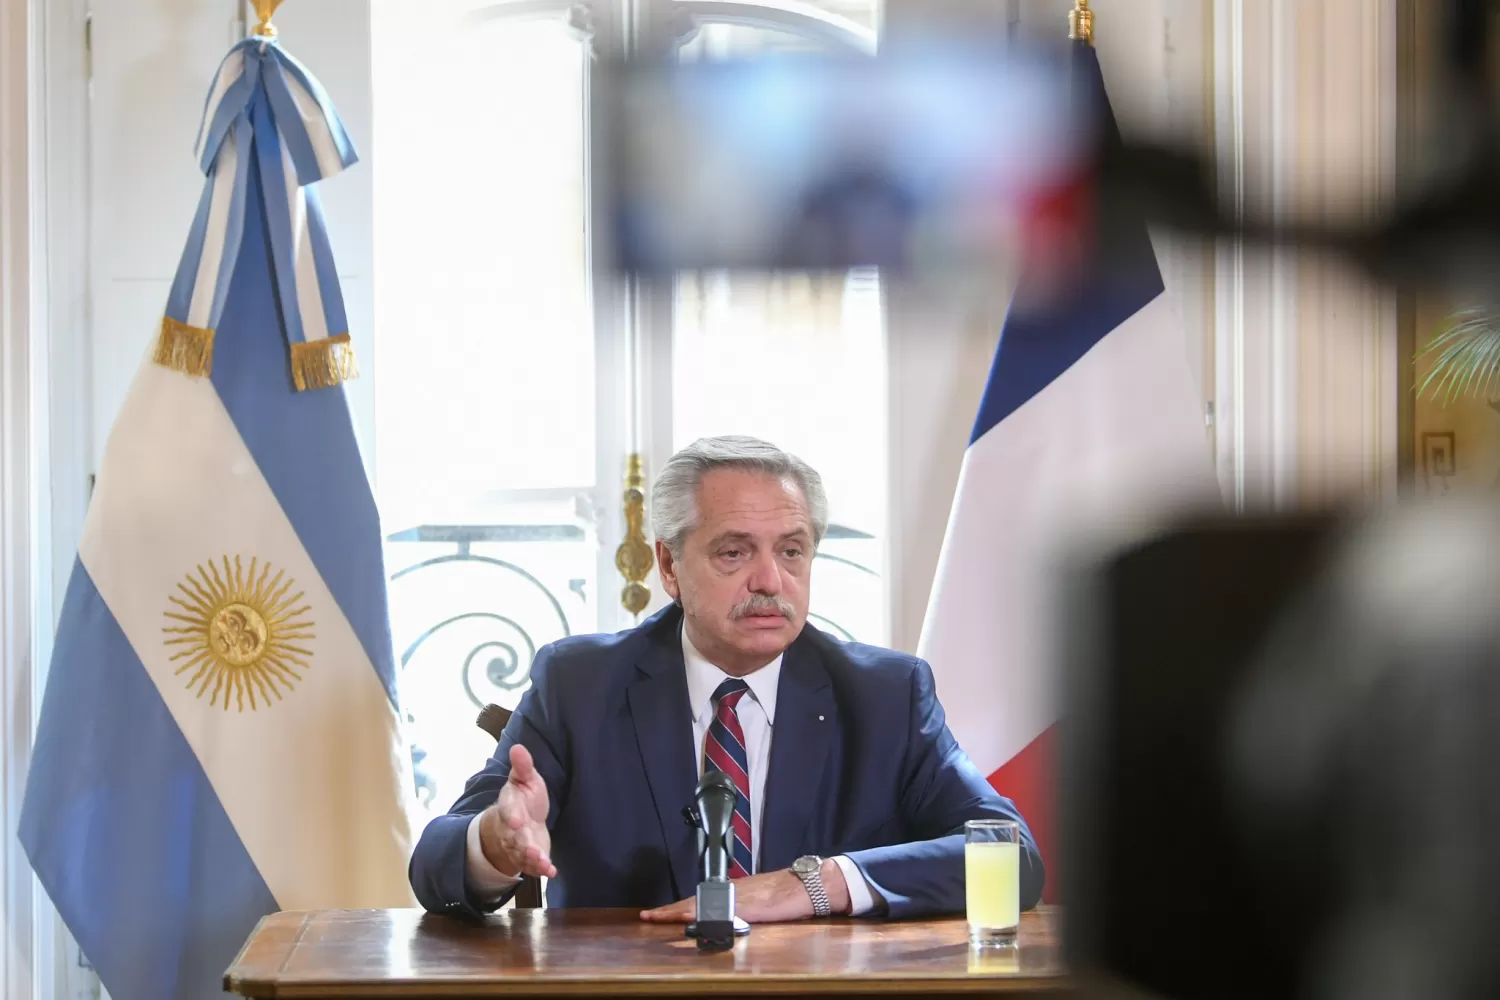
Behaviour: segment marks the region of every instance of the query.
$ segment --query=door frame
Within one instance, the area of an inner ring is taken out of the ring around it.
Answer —
[[[16,840],[16,828],[52,646],[56,618],[72,567],[88,499],[87,204],[77,193],[88,191],[88,0],[24,0],[0,6],[0,143],[8,152],[0,166],[0,219],[21,221],[0,227],[0,283],[6,287],[0,319],[0,397],[6,404],[0,439],[0,596],[0,693],[4,711],[0,729],[4,766],[0,773],[0,812],[5,816],[0,931],[4,938],[6,973],[0,988],[15,998],[87,996],[93,980]]]

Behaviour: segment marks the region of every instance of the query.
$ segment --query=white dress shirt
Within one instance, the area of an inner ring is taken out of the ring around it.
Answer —
[[[753,863],[755,871],[760,871],[762,817],[782,659],[781,655],[770,663],[743,678],[750,691],[738,702],[736,710],[745,739],[749,771]],[[711,698],[720,685],[732,677],[701,656],[683,631],[681,639],[692,720],[693,741],[697,752],[697,771],[701,778],[705,760],[704,745],[716,709]],[[467,872],[470,886],[480,898],[496,899],[514,886],[520,879],[502,874],[489,863],[480,848],[479,816],[473,817],[467,831]],[[843,855],[832,859],[839,867],[849,888],[852,915],[861,915],[874,908],[873,891],[852,861]]]

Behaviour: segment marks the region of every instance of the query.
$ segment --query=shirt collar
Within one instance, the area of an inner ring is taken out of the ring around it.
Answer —
[[[731,676],[707,660],[693,645],[686,634],[684,625],[680,633],[690,704],[694,720],[705,721],[712,716],[713,709],[712,696],[722,682]],[[769,723],[773,725],[779,680],[784,653],[763,667],[742,678],[749,688],[749,693],[761,707]]]

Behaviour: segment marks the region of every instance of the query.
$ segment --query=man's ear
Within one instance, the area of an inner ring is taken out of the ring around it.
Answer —
[[[680,590],[677,578],[675,561],[669,548],[663,541],[657,540],[655,544],[657,561],[664,591],[675,600],[680,597]]]

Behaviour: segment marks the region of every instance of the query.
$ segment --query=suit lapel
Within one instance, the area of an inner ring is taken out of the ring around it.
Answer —
[[[683,818],[682,809],[691,804],[696,787],[696,762],[684,665],[677,631],[680,615],[667,613],[657,617],[658,627],[652,630],[651,642],[637,664],[638,674],[627,690],[627,699],[641,757],[669,856],[677,899],[691,895],[698,882],[695,872],[697,859],[696,835]]]
[[[829,748],[836,728],[836,706],[831,682],[819,651],[806,632],[786,651],[778,691],[765,796],[760,864],[764,872],[787,867],[802,851],[805,834],[816,806]]]

